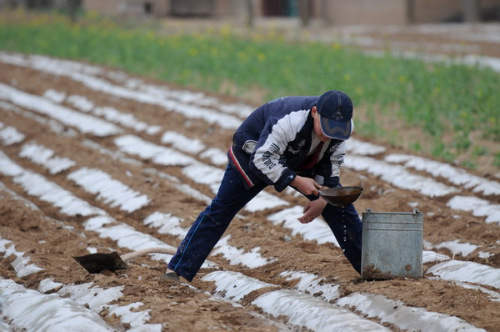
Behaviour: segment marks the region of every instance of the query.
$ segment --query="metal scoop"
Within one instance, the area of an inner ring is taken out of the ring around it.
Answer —
[[[339,187],[331,188],[319,191],[320,196],[324,199],[330,204],[336,206],[345,206],[350,204],[354,202],[359,198],[363,191],[363,188],[359,187],[351,186],[345,187]]]
[[[128,268],[126,262],[133,259],[147,254],[154,253],[175,254],[175,249],[172,249],[160,247],[152,247],[121,255],[115,252],[107,253],[97,253],[74,257],[73,258],[89,272],[92,273],[99,273],[103,270],[108,270],[113,272]]]

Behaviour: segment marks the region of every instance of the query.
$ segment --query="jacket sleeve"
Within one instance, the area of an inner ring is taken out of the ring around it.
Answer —
[[[343,164],[346,150],[346,141],[340,141],[339,143],[335,143],[330,147],[328,152],[317,165],[315,168],[315,180],[320,184],[331,188],[339,186],[340,178],[340,169]]]
[[[279,192],[285,189],[296,177],[296,173],[282,162],[284,153],[287,146],[290,141],[294,140],[304,122],[296,120],[304,116],[294,111],[293,113],[279,119],[273,118],[269,118],[259,140],[255,151],[250,161],[250,169],[270,185],[274,185],[276,190]]]

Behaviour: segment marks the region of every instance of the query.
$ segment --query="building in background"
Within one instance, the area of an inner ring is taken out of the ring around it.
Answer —
[[[106,0],[82,0],[85,9],[93,10],[110,15],[135,15],[140,13],[160,17],[195,17],[224,18],[252,16],[256,18],[275,17],[299,17],[305,25],[311,20],[318,20],[328,25],[387,25],[475,21],[500,21],[500,0],[351,0],[347,1],[343,0]]]
[[[14,8],[23,7],[27,9],[40,9],[57,8],[61,8],[66,7],[68,3],[75,3],[81,5],[82,0],[0,0],[0,9],[7,8]]]
[[[95,11],[104,15],[117,16],[141,16],[150,15],[156,17],[178,17],[182,18],[193,17],[224,19],[244,18],[247,22],[252,22],[256,19],[273,17],[290,18],[299,18],[305,26],[313,21],[328,25],[390,25],[455,22],[500,21],[500,0],[348,0],[195,0],[0,0],[0,9],[6,7],[24,6],[31,9],[51,7],[63,7],[67,4],[76,2],[85,10]]]

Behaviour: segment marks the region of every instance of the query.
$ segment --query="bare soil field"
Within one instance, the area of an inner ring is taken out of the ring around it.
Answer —
[[[402,331],[500,331],[500,185],[497,179],[435,162],[389,146],[382,146],[355,135],[340,177],[343,184],[364,187],[364,192],[355,205],[360,214],[367,209],[388,212],[410,212],[417,208],[424,216],[424,278],[400,278],[366,282],[349,264],[321,219],[304,226],[296,220],[306,200],[288,189],[281,193],[270,190],[252,205],[241,211],[192,283],[159,284],[170,254],[150,254],[131,260],[127,269],[91,274],[72,258],[94,252],[122,254],[149,247],[176,248],[188,228],[213,195],[226,163],[225,156],[235,126],[255,107],[222,95],[211,95],[101,67],[43,57],[0,53],[0,309],[2,328],[9,331],[73,328],[72,323],[95,330],[138,331],[351,331],[381,330]],[[71,313],[61,311],[71,305]],[[55,300],[66,303],[51,305]]]

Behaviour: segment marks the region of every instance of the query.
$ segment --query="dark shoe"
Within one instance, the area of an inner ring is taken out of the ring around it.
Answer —
[[[180,281],[179,275],[175,272],[165,272],[160,278],[159,283],[179,283]]]

